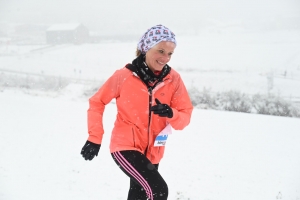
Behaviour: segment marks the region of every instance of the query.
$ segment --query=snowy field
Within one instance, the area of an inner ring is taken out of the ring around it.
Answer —
[[[174,131],[170,137],[166,149],[166,153],[159,170],[169,185],[169,200],[230,200],[234,199],[253,200],[274,200],[279,199],[300,200],[300,134],[300,120],[296,118],[291,118],[196,109],[193,114],[191,123],[184,131]],[[87,137],[86,128],[86,111],[88,107],[87,100],[82,98],[76,98],[76,92],[56,97],[50,97],[42,94],[38,96],[28,95],[18,90],[6,90],[0,93],[0,118],[1,122],[0,131],[1,160],[0,167],[0,200],[11,200],[27,199],[34,200],[64,200],[68,199],[77,200],[125,200],[128,188],[129,180],[114,163],[109,153],[109,139],[116,112],[114,103],[108,104],[104,116],[104,127],[106,132],[99,155],[91,162],[86,161],[80,156],[80,151]]]
[[[253,94],[257,93],[264,94],[268,93],[268,81],[267,76],[273,73],[273,87],[271,93],[287,98],[300,98],[300,31],[295,29],[294,31],[245,32],[237,33],[233,32],[211,33],[207,31],[202,33],[198,36],[193,35],[189,36],[177,36],[178,46],[172,59],[169,65],[180,72],[188,88],[193,87],[210,89],[213,92],[218,92],[232,90],[237,90],[249,94]],[[136,46],[136,42],[105,42],[107,43],[76,45],[40,46],[0,46],[0,65],[0,69],[39,74],[94,80],[104,80],[115,71],[134,59],[134,54]]]
[[[122,200],[126,198],[130,180],[116,167],[109,153],[109,140],[116,113],[114,102],[107,106],[104,116],[104,127],[106,132],[99,156],[90,162],[85,161],[79,153],[87,138],[86,112],[88,108],[87,97],[81,96],[85,85],[72,84],[60,91],[38,91],[0,86],[0,148],[0,199],[7,200],[29,199],[34,200],[67,200]],[[169,200],[275,200],[279,199],[300,200],[300,119],[208,110],[194,109],[191,123],[184,131],[174,131],[167,144],[165,156],[160,165],[159,170],[169,185]],[[272,73],[274,77],[273,94],[291,98],[300,98],[300,31],[276,31],[255,33],[211,33],[207,32],[201,33],[201,37],[191,36],[178,36],[178,46],[170,64],[181,73],[187,87],[206,88],[214,92],[236,90],[251,94],[259,93],[266,94],[268,90],[267,75]],[[43,46],[0,46],[0,75],[8,71],[103,81],[117,69],[134,59],[136,42],[108,42],[98,44]]]

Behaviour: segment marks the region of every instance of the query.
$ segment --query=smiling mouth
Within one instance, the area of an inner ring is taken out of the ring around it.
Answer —
[[[157,61],[158,64],[163,65],[165,64],[159,61]]]

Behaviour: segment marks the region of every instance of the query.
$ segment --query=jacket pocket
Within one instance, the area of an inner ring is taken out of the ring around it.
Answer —
[[[132,132],[133,142],[133,146],[136,147],[135,134],[134,129],[132,127]]]

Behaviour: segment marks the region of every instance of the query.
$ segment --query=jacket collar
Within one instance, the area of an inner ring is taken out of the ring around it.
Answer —
[[[132,61],[132,64],[125,65],[127,66],[125,67],[136,73],[145,84],[149,87],[153,88],[157,85],[156,84],[164,80],[171,70],[171,67],[166,64],[159,75],[155,75],[146,64],[145,61],[144,55],[142,54]]]

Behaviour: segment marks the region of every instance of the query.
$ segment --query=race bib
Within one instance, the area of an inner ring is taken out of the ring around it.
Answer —
[[[165,146],[168,136],[168,135],[172,134],[172,128],[170,124],[168,124],[158,135],[155,140],[154,145],[155,146]]]

